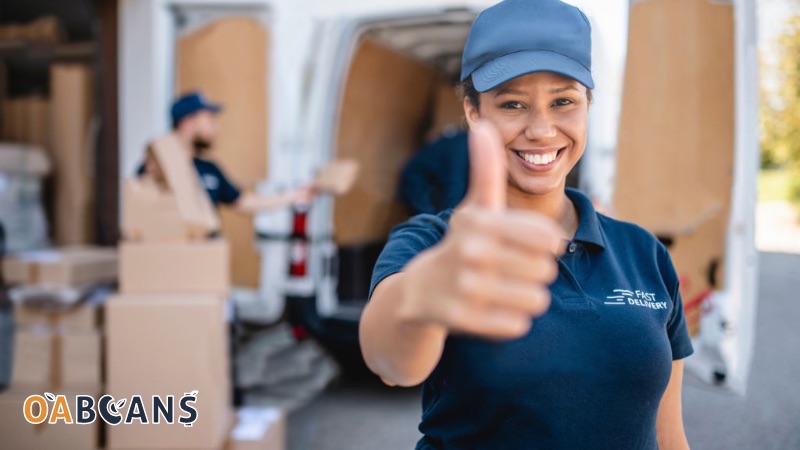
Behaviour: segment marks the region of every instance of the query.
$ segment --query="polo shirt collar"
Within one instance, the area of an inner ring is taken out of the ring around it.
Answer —
[[[588,197],[577,190],[570,188],[566,188],[565,192],[568,197],[573,203],[579,215],[579,224],[573,241],[579,241],[591,244],[601,249],[605,249],[605,239],[594,207]]]

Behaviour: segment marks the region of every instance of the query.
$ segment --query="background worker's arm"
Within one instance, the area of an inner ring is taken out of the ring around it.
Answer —
[[[275,208],[288,206],[294,204],[307,204],[311,202],[315,195],[315,189],[311,186],[306,186],[284,193],[268,195],[263,195],[250,192],[242,192],[233,205],[237,211],[250,214],[259,212]]]
[[[474,334],[494,339],[515,338],[527,333],[534,318],[548,309],[550,299],[548,286],[557,276],[558,270],[554,255],[563,249],[562,232],[551,219],[536,213],[505,210],[507,181],[504,150],[496,131],[489,125],[477,124],[470,138],[471,166],[470,186],[466,199],[452,216],[447,233],[439,243],[413,258],[400,273],[387,277],[377,285],[360,321],[359,337],[363,356],[368,366],[388,384],[410,386],[423,382],[438,364],[447,335],[454,332]]]

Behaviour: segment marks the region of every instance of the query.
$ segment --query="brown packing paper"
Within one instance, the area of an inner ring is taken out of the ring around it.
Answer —
[[[30,395],[43,395],[45,391],[36,391],[25,389],[6,391],[0,394],[0,434],[3,448],[18,450],[39,450],[48,449],[71,450],[92,450],[98,447],[98,440],[101,421],[97,419],[94,423],[85,425],[71,424],[66,424],[61,420],[55,424],[46,423],[35,425],[28,423],[23,416],[24,400]],[[90,395],[96,399],[100,397],[102,390],[95,386],[75,391],[61,390],[52,394],[64,394],[74,419],[77,409],[75,395]]]
[[[222,103],[224,108],[219,117],[219,134],[208,156],[220,165],[226,175],[243,189],[249,190],[266,178],[268,171],[268,139],[269,33],[258,21],[248,18],[238,17],[219,20],[181,37],[178,41],[176,71],[176,91],[181,93],[199,89],[213,101]],[[261,258],[254,247],[254,231],[252,218],[222,208],[222,234],[231,241],[233,284],[243,287],[259,287]]]
[[[364,39],[357,47],[344,90],[336,148],[336,158],[351,158],[357,161],[362,169],[351,191],[337,199],[334,206],[335,239],[339,245],[356,244],[385,239],[391,228],[406,217],[404,207],[395,199],[399,174],[404,164],[422,144],[420,134],[437,77],[434,69],[373,41]],[[403,94],[399,95],[386,95],[387,85],[393,86],[392,90]]]
[[[151,145],[151,150],[159,169],[159,173],[164,176],[169,189],[177,201],[178,209],[185,222],[191,225],[199,227],[210,233],[219,229],[219,219],[208,195],[204,188],[197,172],[193,165],[188,151],[175,134],[169,134],[158,139]]]
[[[679,274],[692,274],[692,295],[711,289],[707,277],[699,276],[700,266],[708,267],[714,259],[724,260],[725,238],[730,207],[734,148],[734,23],[733,5],[698,0],[653,0],[633,4],[630,13],[629,44],[621,116],[614,207],[621,219],[634,222],[676,243],[670,250]],[[689,318],[691,330],[697,331],[698,314]]]
[[[94,179],[93,146],[91,132],[93,114],[93,70],[88,66],[77,64],[57,64],[51,66],[50,79],[51,107],[51,133],[52,153],[56,170],[55,177],[55,211],[54,230],[56,243],[60,245],[89,243],[93,241],[94,232],[93,225]]]
[[[208,294],[126,294],[112,297],[107,304],[107,392],[116,399],[139,395],[148,400],[153,395],[176,395],[176,402],[185,393],[195,390],[199,391],[197,404],[198,418],[190,429],[179,424],[154,426],[135,424],[108,428],[108,448],[217,449],[223,445],[231,421],[228,330],[225,318],[224,297]]]
[[[181,242],[124,242],[120,244],[120,275],[119,279],[120,293],[212,293],[225,297],[230,290],[230,250],[227,242],[224,238],[205,241]]]

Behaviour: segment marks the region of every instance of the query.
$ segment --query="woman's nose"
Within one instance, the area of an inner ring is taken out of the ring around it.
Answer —
[[[533,141],[548,139],[556,136],[556,128],[552,117],[546,112],[531,110],[529,115],[525,132],[526,138]]]

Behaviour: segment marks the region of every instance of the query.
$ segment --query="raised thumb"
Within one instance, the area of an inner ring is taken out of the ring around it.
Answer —
[[[471,128],[469,138],[470,172],[469,186],[464,204],[477,206],[494,210],[503,210],[506,206],[507,174],[506,158],[499,132],[490,122],[483,120],[474,124]]]

